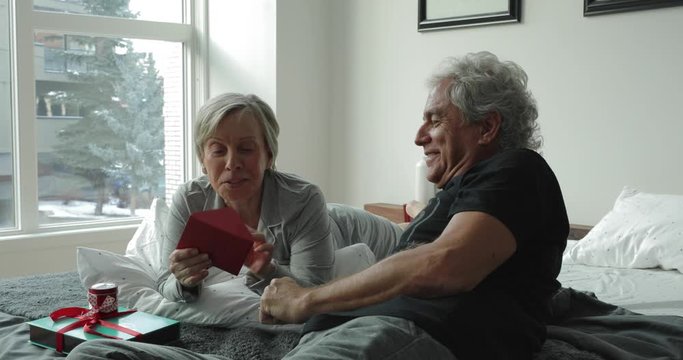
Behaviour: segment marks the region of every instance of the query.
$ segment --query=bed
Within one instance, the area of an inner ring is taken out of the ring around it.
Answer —
[[[560,277],[562,288],[553,299],[553,318],[548,327],[548,337],[541,351],[534,356],[534,360],[557,359],[591,360],[596,359],[683,359],[683,253],[683,239],[680,235],[683,230],[683,198],[642,193],[626,187],[610,212],[581,240],[569,239]],[[0,359],[57,359],[65,356],[29,344],[27,320],[46,316],[56,308],[86,305],[84,283],[100,280],[78,272],[66,272],[4,279],[0,279]],[[204,353],[220,354],[235,359],[279,359],[297,343],[299,326],[266,327],[247,322],[228,328],[202,319],[173,303],[143,309],[165,315],[181,313],[181,339],[171,344]],[[131,241],[125,259],[121,255],[101,253],[91,249],[79,255],[79,270],[87,269],[85,256],[92,263],[101,262],[103,255],[119,275],[131,277],[137,274],[121,267],[153,266],[137,260],[143,252],[165,251],[156,247],[155,242]],[[153,216],[144,222],[136,236],[138,240],[153,238],[154,222],[158,219]],[[235,279],[216,278],[228,284]],[[128,292],[140,292],[140,290],[123,289]]]
[[[593,266],[575,263],[570,259],[565,259],[559,279],[563,286],[582,290],[591,293],[604,302],[621,306],[629,310],[647,315],[670,315],[683,316],[683,274],[676,270],[650,269],[637,269]],[[568,250],[576,245],[577,240],[568,240]]]

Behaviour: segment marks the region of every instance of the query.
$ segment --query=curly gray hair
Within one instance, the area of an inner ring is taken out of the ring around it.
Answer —
[[[255,95],[249,94],[248,95],[237,93],[224,93],[208,100],[198,111],[194,125],[194,143],[196,152],[200,162],[201,162],[204,156],[204,146],[206,142],[215,132],[219,124],[229,113],[237,111],[252,114],[256,120],[260,123],[264,136],[266,145],[272,157],[271,165],[271,169],[275,169],[275,162],[278,152],[278,144],[279,126],[272,110],[268,104]]]
[[[527,75],[523,69],[514,62],[506,61],[500,61],[497,56],[489,52],[471,53],[459,58],[450,57],[445,60],[442,68],[435,73],[428,81],[429,86],[435,87],[444,80],[452,80],[446,90],[451,102],[462,112],[463,119],[467,123],[477,123],[486,117],[490,112],[498,112],[502,119],[500,141],[501,150],[520,148],[539,149],[542,143],[542,138],[538,132],[539,126],[536,121],[538,114],[535,98],[527,88]]]

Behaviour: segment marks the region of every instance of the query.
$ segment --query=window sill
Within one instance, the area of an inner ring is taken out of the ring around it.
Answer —
[[[131,224],[104,228],[75,230],[25,235],[8,236],[0,237],[0,277],[8,277],[53,272],[74,271],[76,267],[76,248],[80,246],[89,247],[121,253],[125,252],[125,247],[137,228],[138,224]]]

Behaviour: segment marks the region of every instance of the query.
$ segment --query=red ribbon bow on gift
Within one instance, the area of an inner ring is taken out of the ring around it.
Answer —
[[[111,322],[105,321],[104,319],[127,315],[136,311],[135,309],[120,312],[115,309],[109,312],[103,312],[96,309],[88,309],[77,307],[69,307],[56,310],[49,315],[53,322],[66,317],[79,319],[77,321],[66,326],[57,331],[56,336],[56,350],[62,353],[64,345],[64,334],[76,328],[83,327],[85,332],[107,338],[121,340],[121,338],[100,333],[95,328],[98,324],[102,326],[123,332],[138,338],[142,334],[133,330],[123,327]]]

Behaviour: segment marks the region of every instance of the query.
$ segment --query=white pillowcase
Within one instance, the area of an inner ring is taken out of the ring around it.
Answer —
[[[246,325],[274,330],[281,329],[299,329],[302,325],[262,325],[258,320],[258,309],[261,298],[246,286],[244,276],[246,266],[238,277],[214,267],[209,269],[209,276],[204,280],[202,292],[197,301],[190,303],[180,303],[167,300],[158,291],[157,283],[168,268],[168,258],[173,249],[168,247],[168,241],[164,241],[163,226],[168,213],[168,207],[162,199],[155,199],[152,204],[149,212],[127,245],[125,255],[118,254],[103,250],[81,247],[77,248],[77,267],[82,284],[87,288],[99,282],[112,282],[118,284],[118,298],[120,306],[131,308],[188,323],[234,327]],[[346,276],[369,267],[375,260],[374,255],[367,245],[360,243],[335,251],[335,277]]]
[[[569,252],[565,253],[565,259],[579,264],[627,268],[651,268],[676,269],[683,273],[683,195],[654,194],[644,193],[627,186],[622,190],[613,207],[586,236],[575,245]]]
[[[243,275],[238,277],[213,267],[209,269],[209,275],[204,282],[201,296],[195,302],[189,303],[172,302],[164,298],[158,291],[157,282],[168,268],[168,258],[173,249],[169,249],[163,235],[164,222],[168,214],[168,207],[162,199],[154,199],[149,212],[127,245],[125,255],[118,254],[103,250],[81,247],[77,248],[77,267],[81,281],[86,288],[100,282],[115,282],[118,286],[118,295],[119,305],[189,323],[230,327],[249,325],[271,329],[286,328],[299,328],[301,325],[261,325],[258,320],[258,310],[260,297],[245,286]]]
[[[373,265],[376,261],[375,255],[369,247],[369,246],[364,243],[358,243],[335,250],[334,279],[348,276],[361,271]]]
[[[125,255],[137,258],[146,263],[153,272],[153,274],[158,276],[168,268],[168,258],[173,249],[168,249],[163,246],[168,242],[163,241],[163,235],[164,223],[168,215],[169,209],[164,200],[158,198],[153,200],[148,213],[127,245]]]
[[[98,282],[115,282],[118,286],[118,297],[119,305],[189,323],[228,327],[247,326],[265,327],[271,329],[283,328],[296,329],[301,325],[276,326],[261,325],[258,320],[259,296],[247,288],[242,277],[235,277],[214,267],[210,269],[209,276],[205,281],[203,290],[197,301],[190,303],[171,302],[157,292],[156,280],[148,273],[149,265],[135,257],[122,255],[102,250],[81,247],[77,249],[78,271],[83,285],[87,288]]]

